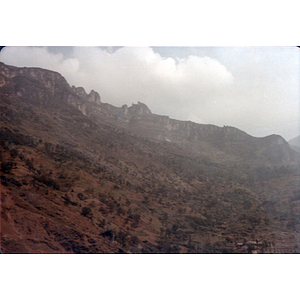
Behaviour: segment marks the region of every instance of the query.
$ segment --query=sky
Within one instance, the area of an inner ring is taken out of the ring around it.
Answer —
[[[279,134],[288,140],[300,135],[300,109],[299,102],[300,96],[299,85],[300,81],[299,48],[279,46],[269,47],[157,47],[135,47],[131,46],[123,47],[81,47],[16,47],[4,47],[0,54],[0,61],[15,66],[40,67],[56,71],[62,74],[71,85],[84,87],[88,94],[92,89],[100,94],[102,102],[111,104],[119,107],[125,104],[129,106],[139,101],[145,103],[153,113],[180,120],[189,120],[197,123],[232,126],[236,127],[255,137],[261,137],[273,134]]]

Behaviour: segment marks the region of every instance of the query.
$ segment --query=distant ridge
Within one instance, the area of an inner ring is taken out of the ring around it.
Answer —
[[[292,149],[297,150],[295,151],[300,152],[300,136],[298,136],[294,138],[288,141],[288,142]]]
[[[206,143],[221,151],[230,155],[235,155],[244,159],[263,159],[271,163],[288,164],[294,161],[299,161],[299,155],[292,150],[287,142],[280,135],[272,135],[261,138],[256,138],[236,128],[229,126],[220,127],[215,125],[198,124],[190,121],[180,121],[164,116],[153,114],[146,104],[139,102],[129,107],[126,104],[121,107],[116,107],[110,104],[102,103],[98,92],[92,91],[88,95],[82,87],[70,86],[62,75],[56,72],[38,68],[18,68],[0,63],[0,71],[2,75],[0,86],[6,90],[6,93],[15,93],[20,99],[25,98],[33,104],[39,106],[51,106],[59,109],[63,106],[70,105],[75,108],[95,122],[101,123],[105,122],[121,128],[127,132],[138,136],[157,141],[170,142],[189,145],[189,144]],[[31,89],[26,89],[29,85]]]

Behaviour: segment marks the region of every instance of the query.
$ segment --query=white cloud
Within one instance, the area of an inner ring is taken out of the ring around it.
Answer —
[[[54,69],[62,63],[63,57],[62,53],[55,54],[51,53],[44,47],[7,47],[2,50],[0,55],[1,61],[5,62],[5,63],[20,66],[45,67],[44,68]]]

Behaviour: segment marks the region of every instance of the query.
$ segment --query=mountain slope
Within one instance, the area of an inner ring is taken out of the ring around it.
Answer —
[[[298,152],[300,152],[300,136],[298,136],[288,141],[289,144],[292,149]]]
[[[98,92],[86,93],[83,88],[71,87],[59,73],[37,68],[17,68],[0,63],[1,161],[1,252],[6,253],[227,253],[246,253],[254,251],[275,252],[297,252],[299,241],[299,154],[291,149],[283,138],[274,135],[263,138],[255,138],[235,128],[184,122],[153,114],[145,104],[139,103],[119,108],[101,102]]]

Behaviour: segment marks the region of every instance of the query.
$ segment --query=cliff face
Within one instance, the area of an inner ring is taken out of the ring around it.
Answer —
[[[108,107],[109,114],[114,116],[114,123],[130,132],[142,137],[153,140],[173,143],[190,145],[192,144],[207,143],[219,150],[231,155],[235,155],[244,159],[263,159],[271,163],[286,164],[299,161],[299,155],[292,150],[289,145],[281,136],[273,135],[262,138],[255,138],[236,128],[228,126],[221,127],[213,125],[198,124],[190,121],[180,121],[172,119],[167,116],[154,115],[145,104],[138,102],[138,104],[134,104],[130,107],[124,106],[121,109]],[[98,113],[97,109],[91,111],[91,115],[97,116]]]
[[[32,104],[42,106],[57,106],[61,105],[63,106],[67,103],[83,103],[88,101],[92,103],[101,104],[100,97],[98,93],[92,90],[88,95],[82,87],[76,88],[74,86],[71,88],[63,76],[56,72],[51,71],[39,68],[19,68],[11,66],[8,66],[0,62],[0,87],[3,95],[17,97],[20,101],[24,101],[28,104]]]
[[[59,73],[45,70],[38,68],[19,68],[8,66],[0,62],[1,84],[1,88],[6,90],[7,95],[13,94],[21,99],[27,99],[27,101],[39,105],[43,104],[46,105],[53,105],[55,100],[59,97],[64,97],[67,95],[69,87],[66,81]]]
[[[96,92],[93,90],[88,94],[86,93],[83,87],[76,87],[72,86],[72,90],[83,100],[90,101],[88,102],[94,103],[100,105],[101,105],[100,95]]]
[[[272,163],[288,164],[299,159],[298,154],[293,151],[288,144],[282,137],[273,135],[265,138],[255,138],[236,128],[228,126],[220,127],[213,125],[198,124],[188,121],[180,121],[171,119],[167,116],[154,115],[147,106],[140,102],[129,107],[125,105],[120,108],[107,104],[102,103],[99,94],[93,90],[88,95],[82,87],[70,87],[67,82],[59,73],[38,68],[17,68],[0,63],[0,88],[3,94],[7,96],[11,95],[18,97],[18,101],[22,101],[39,106],[50,106],[60,108],[66,105],[70,105],[95,121],[101,123],[105,122],[117,126],[130,133],[142,137],[158,141],[171,142],[179,144],[201,143],[205,142],[225,153],[235,155],[244,159],[264,159]]]

